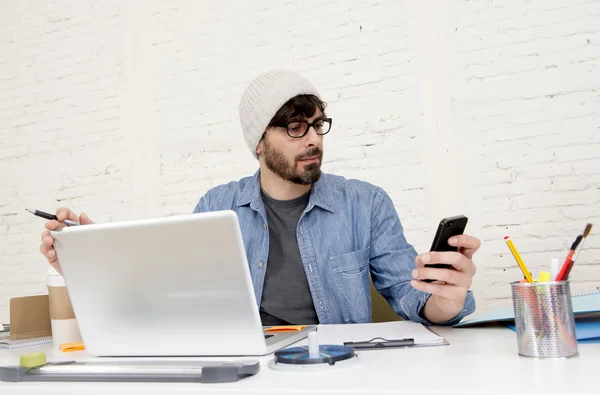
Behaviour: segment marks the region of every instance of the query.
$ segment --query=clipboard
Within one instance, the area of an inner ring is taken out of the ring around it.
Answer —
[[[402,321],[397,322],[320,325],[318,329],[320,344],[336,344],[353,347],[358,350],[379,350],[401,348],[426,347],[450,345],[448,341],[437,333],[431,328],[416,322]]]

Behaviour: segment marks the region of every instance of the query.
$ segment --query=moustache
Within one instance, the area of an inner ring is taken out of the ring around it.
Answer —
[[[317,147],[313,147],[305,152],[301,154],[300,154],[296,157],[296,161],[298,161],[307,158],[317,156],[321,159],[323,154],[321,149]]]

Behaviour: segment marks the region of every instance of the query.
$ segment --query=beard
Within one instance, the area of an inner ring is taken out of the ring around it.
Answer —
[[[297,184],[308,185],[315,183],[319,180],[321,173],[320,167],[322,162],[323,153],[321,149],[317,147],[313,147],[294,158],[294,164],[290,166],[282,152],[270,146],[266,138],[263,142],[263,153],[266,166],[274,173],[284,180]],[[318,156],[318,162],[303,165],[303,169],[297,170],[299,161],[305,158],[314,156]]]

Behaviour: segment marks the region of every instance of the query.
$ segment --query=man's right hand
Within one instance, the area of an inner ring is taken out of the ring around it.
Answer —
[[[46,230],[41,235],[42,244],[40,246],[40,251],[47,259],[50,264],[60,273],[61,272],[55,249],[54,248],[54,240],[50,233],[50,231],[62,229],[65,225],[61,222],[67,219],[72,220],[84,225],[93,223],[86,214],[82,213],[79,217],[73,212],[67,208],[59,208],[55,214],[58,220],[50,220],[45,223]]]

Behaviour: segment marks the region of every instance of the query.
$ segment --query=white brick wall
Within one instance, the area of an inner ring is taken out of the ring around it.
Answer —
[[[510,233],[533,272],[548,266],[552,257],[564,259],[565,251],[588,221],[599,224],[600,213],[600,1],[505,1],[501,2],[467,1],[458,3],[452,18],[455,62],[452,105],[455,130],[462,141],[462,166],[465,170],[467,204],[473,218],[472,223],[484,242],[479,261],[481,267],[476,284],[480,306],[490,307],[511,296],[505,283],[519,274],[501,238]],[[595,228],[571,276],[577,289],[597,285],[600,278],[600,234]]]
[[[473,287],[482,312],[509,298],[508,283],[520,275],[502,239],[509,233],[535,273],[554,257],[563,258],[566,248],[589,220],[600,227],[600,1],[573,0],[493,1],[350,0],[342,3],[258,1],[232,3],[168,1],[10,1],[0,4],[0,321],[8,319],[8,297],[43,292],[46,263],[37,250],[44,223],[23,211],[27,206],[51,211],[62,205],[87,212],[96,222],[189,213],[199,198],[209,187],[253,173],[257,166],[243,142],[237,118],[237,104],[245,84],[260,72],[273,67],[293,68],[311,79],[325,95],[335,127],[326,139],[325,170],[382,185],[394,199],[409,240],[421,251],[428,248],[440,217],[463,212],[470,217],[468,231],[482,238],[483,246],[475,261],[480,268]],[[600,284],[600,232],[592,234],[573,273],[576,289]]]

